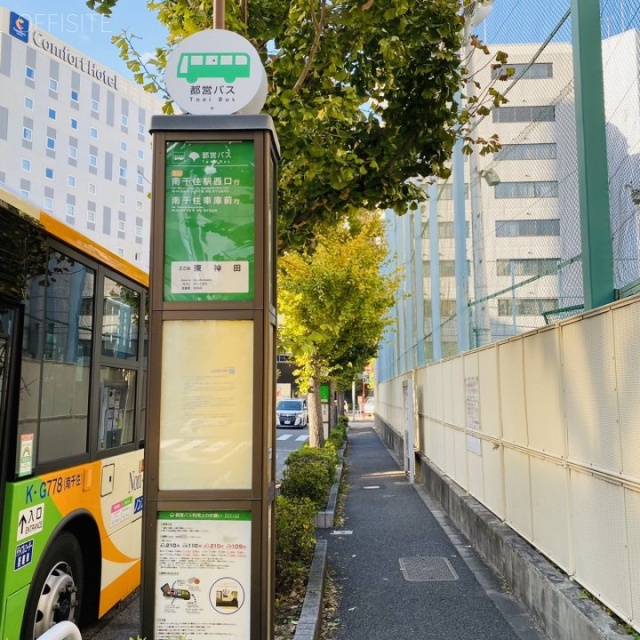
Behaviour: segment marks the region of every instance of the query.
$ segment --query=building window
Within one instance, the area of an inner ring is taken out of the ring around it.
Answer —
[[[144,160],[144,151],[141,149],[140,148],[137,152],[137,158],[140,160]]]
[[[95,223],[95,212],[91,210],[88,210],[87,213],[87,222],[90,223]]]
[[[516,299],[515,304],[515,311],[511,299],[498,299],[498,316],[513,316],[514,314],[518,316],[538,316],[544,313],[554,311],[558,309],[558,300],[551,298],[527,298],[523,299]]]
[[[121,115],[121,125],[126,128],[128,128],[128,116],[124,115]]]
[[[96,184],[94,183],[89,182],[88,185],[88,190],[89,194],[95,195],[96,193]]]
[[[126,177],[127,171],[125,167],[119,167],[119,178],[122,179],[126,179]]]
[[[66,215],[70,217],[74,217],[75,215],[75,206],[71,204],[67,204],[66,207]]]
[[[53,199],[49,197],[45,197],[44,200],[44,208],[48,211],[53,211]]]
[[[143,186],[143,178],[142,174],[138,173],[137,176],[137,185],[139,186]]]
[[[120,146],[120,148],[121,152],[126,153],[127,151],[127,144],[125,141],[121,141]]]
[[[492,117],[494,122],[506,123],[544,121],[555,121],[555,105],[547,105],[545,106],[528,106],[500,107],[492,110]]]
[[[136,225],[136,237],[141,238],[143,234],[143,230],[142,225]]]
[[[92,98],[91,104],[91,108],[92,112],[98,112],[99,110],[99,103],[97,100],[93,99]]]
[[[29,110],[33,110],[34,106],[34,100],[28,97],[24,97],[24,103],[25,109]]]
[[[70,123],[70,125],[72,129],[77,130],[78,128],[78,120],[73,118],[71,118]]]
[[[533,220],[497,220],[495,223],[496,237],[544,236],[560,236],[560,219],[535,219]]]
[[[453,221],[443,221],[438,223],[438,235],[439,239],[454,239],[454,225]],[[469,222],[465,222],[465,237],[469,238]],[[428,225],[425,230],[425,238],[429,238],[430,236]]]
[[[97,139],[98,137],[98,132],[97,128],[91,127],[90,130],[90,137],[94,139]]]
[[[73,159],[77,159],[77,147],[71,146],[69,148],[69,158]]]
[[[97,156],[93,154],[90,154],[89,157],[89,165],[93,167],[97,167]]]
[[[30,172],[31,170],[31,161],[23,158],[21,162],[21,167],[23,171]]]
[[[454,193],[453,188],[453,184],[450,182],[438,185],[436,191],[438,200],[443,200],[449,201],[453,200]],[[466,200],[469,195],[469,185],[465,182],[465,191],[464,196]]]
[[[492,79],[547,79],[553,77],[553,63],[516,63],[514,64],[498,64],[492,65]]]
[[[49,89],[54,92],[57,92],[58,90],[58,81],[52,78],[50,78],[49,83]]]
[[[28,199],[30,195],[29,191],[23,189],[19,191],[22,198]]]
[[[137,263],[141,263],[142,259],[142,255],[140,252],[136,252],[135,255],[135,262]]]
[[[50,108],[48,110],[48,118],[55,121],[57,117],[56,109]]]
[[[48,179],[53,179],[54,175],[54,172],[52,168],[46,168],[45,171],[45,177]]]
[[[441,299],[440,304],[441,317],[452,317],[456,316],[457,312],[457,304],[455,299]],[[424,311],[426,316],[430,318],[432,314],[431,306],[431,300],[425,300],[425,307]]]
[[[507,144],[503,145],[499,152],[494,155],[494,159],[498,161],[525,160],[557,159],[557,147],[556,143],[535,143],[533,144]]]
[[[22,137],[23,139],[28,141],[32,141],[32,129],[28,127],[23,127],[23,132]]]
[[[125,195],[121,194],[119,194],[119,203],[123,205],[126,203],[126,199]]]
[[[138,200],[136,202],[136,210],[138,211],[142,211],[143,209],[143,205],[142,201]]]
[[[68,186],[74,188],[76,187],[76,178],[73,176],[68,176]]]
[[[544,258],[542,259],[498,259],[496,263],[496,274],[499,276],[541,276],[558,272],[559,258]]]
[[[46,145],[48,149],[55,150],[55,139],[51,137],[48,136],[46,140]]]
[[[117,224],[117,230],[120,232],[125,232],[125,221],[121,220],[119,220]]]
[[[35,71],[34,67],[26,66],[25,71],[25,75],[27,79],[34,80],[35,78]]]
[[[145,133],[145,128],[144,123],[139,123],[138,126],[138,134],[140,135],[144,135]]]
[[[117,255],[120,257],[124,258],[125,256],[125,252],[123,248],[118,248],[117,251]]]
[[[439,260],[439,273],[440,277],[455,277],[455,260]],[[431,276],[431,261],[427,260],[423,262],[423,274],[426,278]],[[467,261],[467,275],[471,275],[471,261]]]
[[[535,182],[531,182],[502,182],[494,186],[496,199],[519,198],[553,198],[558,197],[558,181],[539,181]]]
[[[71,89],[71,101],[77,103],[79,100],[79,92],[76,90]]]

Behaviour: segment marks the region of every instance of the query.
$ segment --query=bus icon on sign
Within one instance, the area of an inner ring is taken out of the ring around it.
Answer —
[[[186,52],[181,54],[177,69],[177,77],[186,79],[188,83],[192,84],[200,79],[209,78],[219,78],[228,83],[233,83],[237,78],[250,78],[250,56],[245,53],[196,53]]]

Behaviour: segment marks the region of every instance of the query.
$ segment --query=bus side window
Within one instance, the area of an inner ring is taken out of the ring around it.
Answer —
[[[95,290],[95,272],[78,261],[58,252],[52,251],[45,282],[40,281],[39,286],[44,289],[43,307],[37,300],[29,300],[37,305],[27,310],[33,322],[44,311],[44,331],[41,356],[33,362],[26,353],[22,364],[24,372],[42,366],[42,377],[38,419],[38,464],[81,454],[87,452],[89,417],[89,395]],[[33,418],[33,407],[30,411]]]

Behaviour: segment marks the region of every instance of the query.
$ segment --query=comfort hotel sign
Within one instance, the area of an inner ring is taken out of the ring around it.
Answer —
[[[27,17],[19,15],[12,11],[10,15],[10,22],[9,31],[12,36],[28,44],[30,35],[34,46],[57,58],[72,67],[113,89],[117,89],[117,75],[102,68],[91,60],[52,40],[44,33],[40,31],[34,31],[30,34],[30,21]]]

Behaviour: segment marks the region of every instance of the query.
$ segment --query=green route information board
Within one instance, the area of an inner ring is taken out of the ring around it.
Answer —
[[[254,217],[255,189],[254,145],[252,141],[196,141],[168,142],[166,149],[164,301],[249,301],[254,298],[255,282],[255,221]]]

